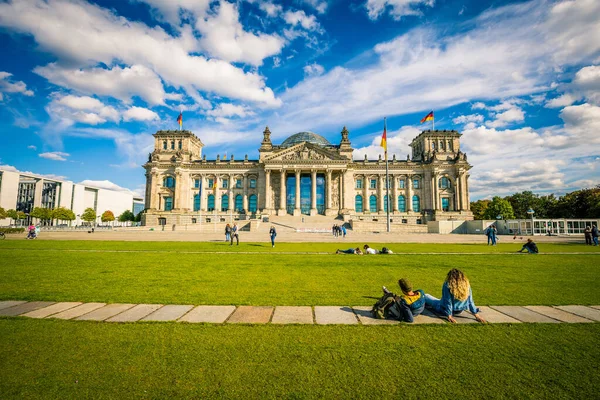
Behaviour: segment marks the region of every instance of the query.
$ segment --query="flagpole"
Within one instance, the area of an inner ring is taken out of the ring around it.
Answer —
[[[390,224],[390,208],[389,185],[389,172],[388,165],[387,142],[387,137],[386,139],[386,145],[384,149],[385,162],[386,168],[386,177],[385,181],[386,187],[386,199],[387,197],[386,211],[387,219],[386,217],[387,227],[387,232],[389,233],[391,229]],[[386,117],[384,117],[384,131],[386,131]]]
[[[435,119],[434,114],[432,109],[432,131],[435,131]]]

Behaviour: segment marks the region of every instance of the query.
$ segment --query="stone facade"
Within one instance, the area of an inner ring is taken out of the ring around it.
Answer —
[[[154,134],[155,148],[144,167],[146,171],[146,212],[142,221],[147,225],[174,224],[191,224],[209,222],[215,218],[222,222],[229,218],[246,219],[258,216],[309,215],[343,216],[344,220],[385,221],[386,209],[386,163],[381,157],[377,160],[354,160],[348,129],[343,128],[339,145],[332,145],[322,136],[309,132],[302,132],[291,136],[279,145],[272,144],[268,126],[263,133],[258,160],[235,159],[233,155],[228,159],[207,160],[202,154],[203,142],[190,131],[159,131]],[[473,218],[469,208],[468,179],[470,166],[464,153],[460,151],[460,134],[455,131],[424,131],[411,141],[412,155],[405,160],[397,160],[395,154],[388,163],[390,212],[393,223],[423,224],[430,220],[468,220]]]

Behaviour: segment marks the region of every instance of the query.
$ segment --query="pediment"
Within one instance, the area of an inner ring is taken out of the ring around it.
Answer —
[[[287,148],[275,152],[265,159],[266,162],[279,161],[313,161],[343,160],[338,153],[328,150],[316,145],[309,143],[300,143],[300,144]]]

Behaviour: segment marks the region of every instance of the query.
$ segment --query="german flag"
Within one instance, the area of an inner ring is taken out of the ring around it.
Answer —
[[[427,121],[431,121],[434,120],[434,114],[432,110],[429,114],[428,114],[423,118],[422,118],[420,122],[421,124]]]
[[[182,112],[180,112],[179,117],[178,115],[177,121],[181,129],[182,125]]]
[[[386,125],[386,120],[384,117],[384,128],[382,137],[380,146],[384,148],[384,151],[387,151],[387,142]]]

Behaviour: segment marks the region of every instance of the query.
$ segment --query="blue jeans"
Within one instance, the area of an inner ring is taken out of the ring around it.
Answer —
[[[407,305],[403,302],[399,302],[399,308],[401,313],[401,317],[398,319],[401,321],[412,323],[414,320],[414,318],[422,313],[425,307],[425,303],[424,302],[422,306],[415,309],[412,309]]]
[[[270,239],[271,237],[271,241],[273,247],[274,246],[275,238],[275,236],[271,235]]]
[[[598,246],[599,244],[599,240],[597,236],[595,237],[593,237],[593,241],[595,246]]]

